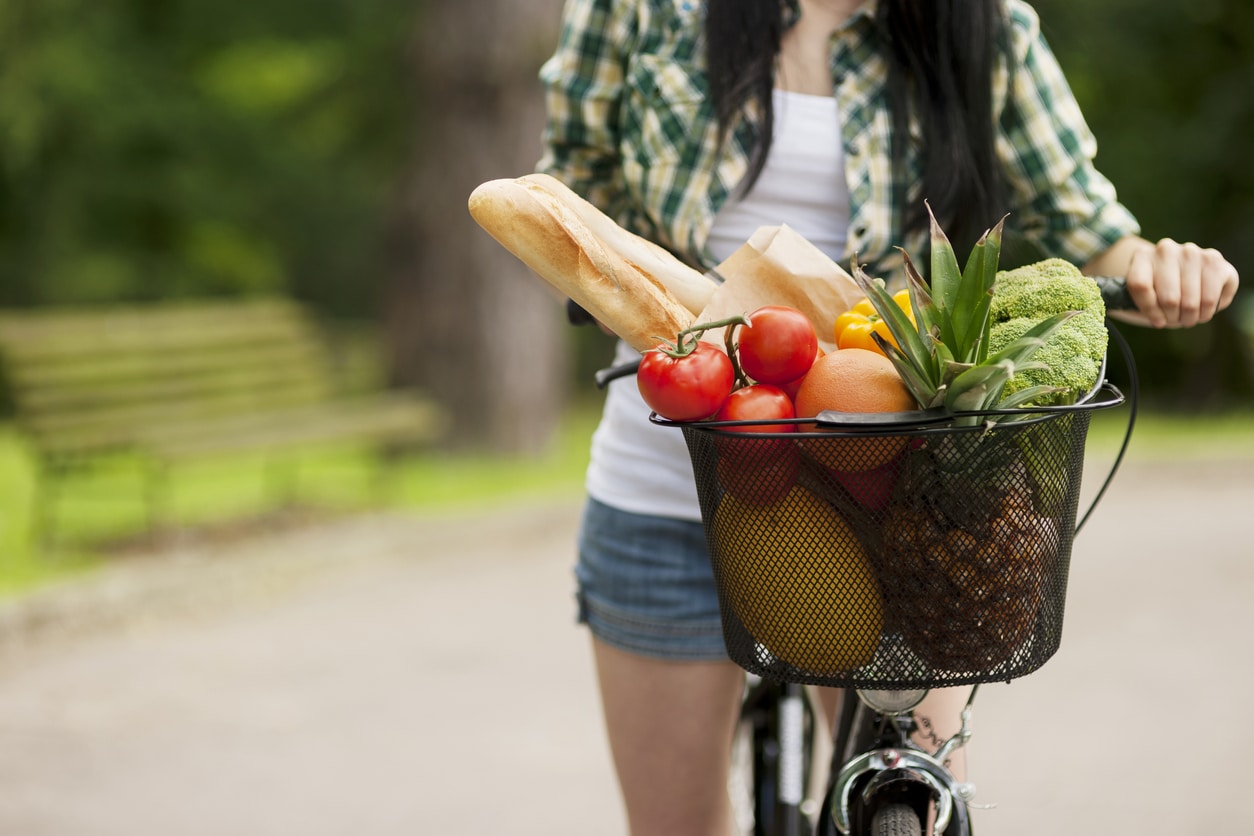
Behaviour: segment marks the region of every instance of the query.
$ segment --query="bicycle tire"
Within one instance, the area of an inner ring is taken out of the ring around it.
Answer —
[[[883,804],[872,817],[871,836],[922,836],[922,826],[914,809],[909,805],[902,803]]]

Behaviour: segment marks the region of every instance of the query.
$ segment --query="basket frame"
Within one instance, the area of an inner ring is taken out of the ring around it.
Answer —
[[[1076,428],[1072,458],[1082,460],[1090,413],[1124,404],[1124,394],[1102,376],[1090,392],[1074,404],[952,413],[938,410],[872,415],[833,413],[787,421],[717,421],[673,422],[653,414],[652,423],[682,429],[696,470],[699,456],[706,456],[718,441],[742,442],[748,439],[782,439],[786,440],[899,437],[935,445],[948,436],[958,437],[959,443],[976,444],[1010,429],[1023,434],[1043,425],[1039,432],[1049,433],[1053,422],[1065,416],[1076,416],[1068,425]],[[725,639],[730,657],[744,669],[766,678],[826,686],[870,688],[930,688],[1010,680],[1032,673],[1058,651],[1071,547],[1075,532],[1080,464],[1070,477],[1076,484],[1070,507],[1061,515],[1054,572],[1060,588],[1042,608],[1048,611],[1025,644],[1035,644],[1035,649],[1012,664],[1000,663],[960,670],[942,670],[933,665],[904,667],[900,663],[879,664],[881,650],[876,650],[876,663],[842,671],[819,670],[781,660],[751,633],[735,612],[735,605],[720,574],[718,536],[713,526],[718,500],[697,476],[703,523],[718,584]],[[792,432],[758,432],[753,427],[765,424],[795,424]],[[903,642],[902,636],[885,626],[880,643]],[[898,651],[885,651],[890,658]]]

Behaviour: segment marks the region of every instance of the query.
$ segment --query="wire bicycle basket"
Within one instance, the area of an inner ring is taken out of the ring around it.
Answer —
[[[653,422],[682,429],[692,461],[710,558],[718,590],[726,648],[733,661],[758,676],[817,685],[866,688],[930,688],[1014,679],[1035,671],[1059,649],[1072,545],[1076,530],[1085,444],[1093,411],[1123,404],[1123,393],[1104,380],[1076,404],[959,414],[922,412],[875,416],[825,412],[815,419],[795,419],[795,432],[757,432],[751,422],[671,422],[654,415]]]

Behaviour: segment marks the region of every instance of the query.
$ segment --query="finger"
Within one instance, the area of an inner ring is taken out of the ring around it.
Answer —
[[[1170,239],[1162,239],[1155,245],[1153,259],[1154,284],[1157,303],[1164,321],[1160,327],[1176,327],[1179,322],[1181,294],[1180,255],[1180,245]]]
[[[1234,300],[1239,287],[1239,275],[1234,265],[1223,259],[1223,266],[1218,270],[1219,276],[1218,281],[1222,285],[1217,311],[1223,310],[1229,307]]]
[[[1177,260],[1179,279],[1179,300],[1176,327],[1193,327],[1199,323],[1203,280],[1204,258],[1201,248],[1191,242],[1180,246]]]
[[[1208,322],[1231,301],[1231,296],[1235,295],[1236,275],[1235,270],[1216,249],[1206,249],[1201,251],[1201,272],[1199,294],[1199,323]],[[1225,303],[1226,293],[1229,299]]]
[[[1234,300],[1239,286],[1239,276],[1235,267],[1229,264],[1227,272],[1228,276],[1221,294],[1220,302],[1218,306],[1218,310],[1223,310],[1229,307]]]
[[[1138,311],[1146,317],[1150,326],[1161,329],[1165,324],[1165,319],[1158,305],[1154,282],[1154,274],[1152,253],[1148,250],[1135,253],[1131,259],[1125,279],[1127,289]]]

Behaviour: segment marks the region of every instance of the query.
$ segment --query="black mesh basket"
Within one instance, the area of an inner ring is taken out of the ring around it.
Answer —
[[[751,422],[662,423],[682,428],[691,455],[708,545],[719,593],[725,640],[731,658],[748,671],[770,678],[821,685],[870,688],[926,688],[1014,679],[1038,669],[1059,647],[1087,432],[1093,410],[1123,403],[1123,395],[1104,383],[1078,405],[962,415],[915,413],[892,416],[855,416],[828,412],[785,433],[756,432]]]

